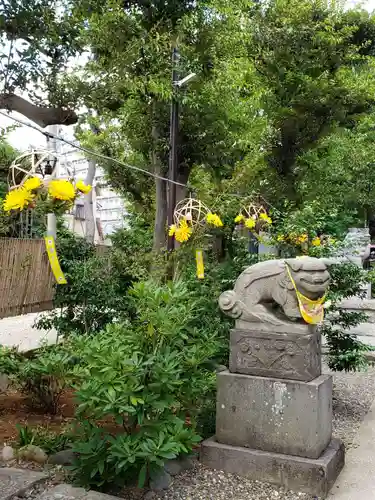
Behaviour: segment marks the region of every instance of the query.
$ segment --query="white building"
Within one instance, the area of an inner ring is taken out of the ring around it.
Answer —
[[[117,229],[123,227],[126,213],[124,200],[107,186],[102,168],[97,165],[93,189],[94,213],[94,217],[97,222],[97,230],[98,234],[96,240],[105,239],[109,236]],[[58,177],[65,177],[72,176],[76,179],[80,179],[85,180],[88,170],[89,162],[80,151],[60,141],[56,141],[56,150],[61,155],[59,165]],[[84,227],[85,217],[82,197],[82,199],[77,200],[73,215],[75,220],[69,223],[70,228],[76,233],[84,235]],[[50,132],[61,136],[61,129],[56,131],[56,128]]]

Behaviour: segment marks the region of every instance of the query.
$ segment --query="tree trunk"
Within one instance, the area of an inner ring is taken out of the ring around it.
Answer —
[[[156,178],[155,179],[155,215],[154,224],[153,247],[154,252],[158,252],[166,246],[167,211],[168,202],[167,201],[167,188],[166,181]],[[152,141],[151,160],[152,170],[154,174],[165,177],[161,160],[158,153],[158,142],[160,138],[160,134],[157,127],[158,113],[157,101],[154,99],[151,109],[151,119],[152,127],[151,131]]]
[[[158,251],[165,247],[166,243],[167,210],[167,197],[166,182],[156,178],[155,181],[155,220],[154,227],[153,250]],[[152,154],[152,160],[154,168],[154,174],[163,175],[160,161],[155,150]]]
[[[183,167],[179,164],[178,171],[177,181],[182,184],[187,184],[189,177],[191,168],[187,167]],[[176,188],[176,204],[177,204],[182,200],[188,196],[187,188],[184,186],[177,185]]]
[[[85,238],[88,242],[93,244],[95,240],[96,221],[94,214],[94,204],[93,193],[96,170],[97,164],[95,160],[91,159],[90,158],[88,170],[86,175],[85,184],[92,186],[92,190],[84,196],[84,205],[85,227]],[[90,125],[91,132],[96,135],[100,135],[100,129],[92,123]]]
[[[85,238],[88,242],[93,244],[95,239],[95,233],[96,223],[94,215],[93,191],[94,187],[93,187],[96,171],[96,162],[93,160],[89,160],[89,165],[85,181],[85,185],[91,185],[92,187],[91,191],[84,196],[84,205],[85,227]]]
[[[70,125],[74,124],[78,121],[78,117],[74,111],[61,108],[39,106],[33,104],[21,97],[14,94],[4,94],[0,94],[0,109],[5,109],[17,112],[21,114],[43,128],[49,125]]]

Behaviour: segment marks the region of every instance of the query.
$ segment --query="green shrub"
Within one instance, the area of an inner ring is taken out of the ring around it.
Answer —
[[[79,455],[74,471],[77,479],[83,485],[104,488],[110,484],[121,483],[137,476],[141,485],[161,467],[165,461],[184,453],[189,453],[200,439],[196,431],[197,414],[207,397],[212,398],[216,375],[207,367],[220,348],[216,332],[199,327],[200,312],[192,294],[182,282],[160,286],[153,281],[136,283],[130,295],[137,313],[131,323],[109,325],[105,331],[90,337],[76,338],[73,348],[82,361],[76,368],[76,375],[78,379],[76,396],[78,401],[77,417],[84,424],[85,438],[74,449]],[[104,422],[118,425],[121,432],[111,432],[106,425],[99,425]],[[190,424],[186,425],[186,417],[190,418]],[[191,323],[193,317],[196,324]]]
[[[129,207],[130,209],[127,215],[125,227],[116,231],[111,237],[113,245],[113,257],[117,267],[125,274],[131,276],[133,281],[147,279],[150,269],[158,256],[153,253],[153,226],[152,221],[148,223],[144,218]]]
[[[229,331],[234,325],[234,320],[221,312],[218,303],[218,298],[222,292],[232,289],[238,277],[244,269],[258,261],[258,256],[249,254],[247,246],[249,242],[248,238],[235,236],[231,244],[231,255],[218,262],[213,248],[206,248],[204,255],[205,276],[203,280],[197,279],[195,257],[194,252],[181,249],[176,257],[179,263],[179,275],[186,285],[195,304],[195,309],[198,314],[193,315],[189,320],[189,327],[194,328],[200,328],[214,335],[220,347],[216,353],[215,360],[217,364],[227,365],[229,357]]]
[[[73,333],[87,334],[102,330],[108,324],[117,320],[128,313],[128,304],[126,293],[133,278],[123,270],[115,257],[113,250],[109,248],[100,256],[94,246],[89,244],[84,239],[63,233],[59,240],[58,250],[60,262],[68,282],[67,285],[57,287],[54,299],[54,310],[43,315],[36,323],[36,327],[40,329],[54,329],[62,336],[67,336]]]
[[[16,370],[10,374],[10,379],[21,392],[28,396],[30,406],[33,408],[39,408],[48,413],[56,414],[58,409],[60,399],[64,390],[71,382],[72,368],[71,355],[63,350],[61,346],[51,346],[45,348],[36,350],[30,355],[24,355],[19,358]]]
[[[18,352],[16,348],[10,348],[0,345],[0,374],[11,375],[18,371],[19,364],[22,357]]]
[[[328,351],[328,364],[331,369],[337,371],[353,371],[364,368],[367,364],[365,353],[371,349],[358,340],[356,335],[349,333],[349,329],[359,325],[367,320],[366,314],[359,312],[352,312],[342,309],[339,305],[340,301],[346,298],[355,296],[364,297],[363,287],[366,283],[367,277],[366,273],[356,265],[348,263],[349,264],[337,264],[330,267],[331,283],[327,298],[329,321],[325,321],[322,328],[322,334],[326,336]]]

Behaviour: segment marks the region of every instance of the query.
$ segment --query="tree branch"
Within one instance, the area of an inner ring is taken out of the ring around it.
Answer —
[[[0,94],[0,109],[5,109],[17,112],[21,114],[43,128],[47,127],[49,125],[70,125],[74,124],[78,121],[78,117],[74,111],[62,108],[38,106],[33,104],[21,97],[14,94]]]

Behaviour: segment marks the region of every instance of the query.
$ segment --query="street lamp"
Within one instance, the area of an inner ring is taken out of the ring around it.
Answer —
[[[191,80],[195,78],[196,74],[197,73],[191,73],[184,78],[178,81],[174,81],[173,84],[178,87],[182,87],[183,85],[187,83]]]

